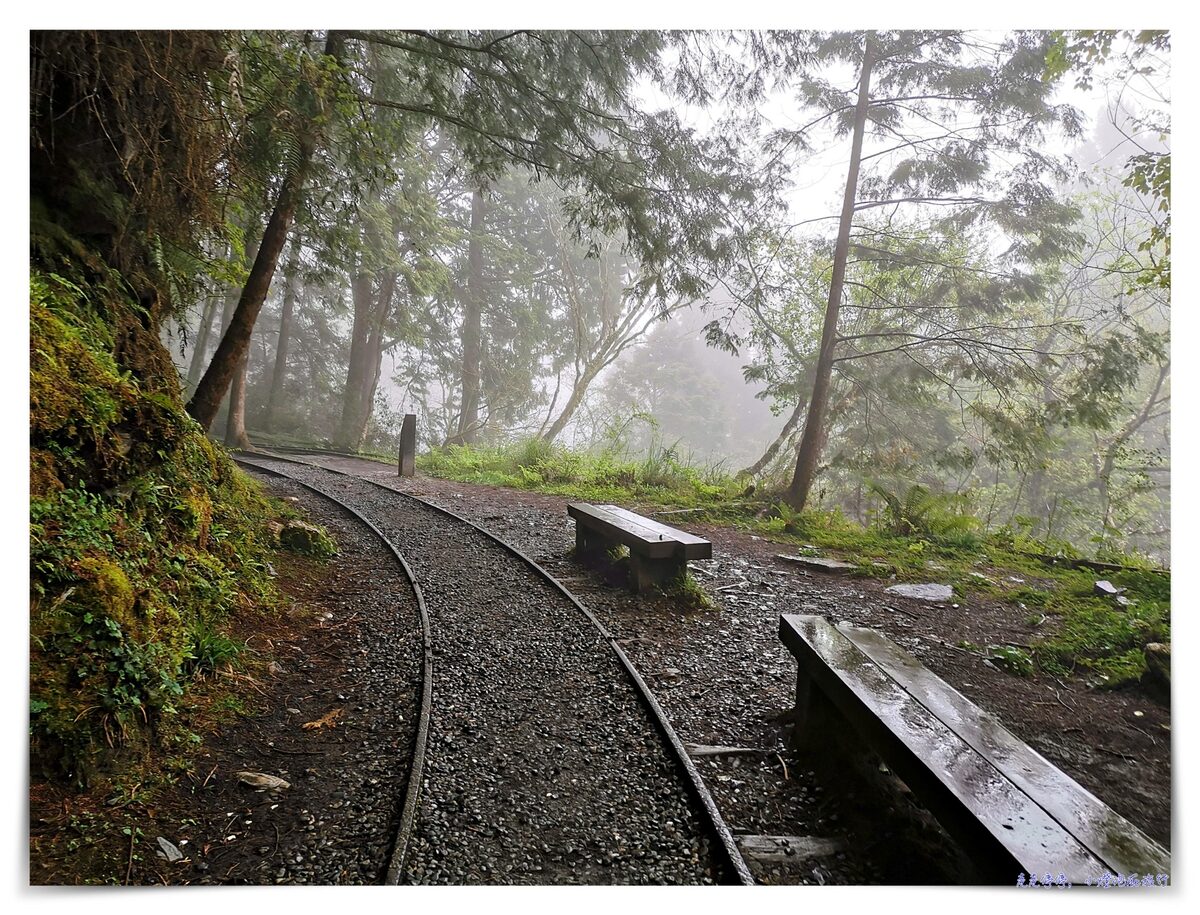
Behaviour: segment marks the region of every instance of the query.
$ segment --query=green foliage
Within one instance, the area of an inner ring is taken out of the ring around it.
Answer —
[[[463,481],[487,483],[574,496],[594,501],[617,500],[643,500],[686,505],[720,504],[738,489],[731,479],[709,468],[698,466],[678,454],[674,447],[657,444],[641,459],[612,451],[590,452],[576,451],[532,438],[498,446],[465,446],[453,445],[418,456],[418,467],[427,474]]]
[[[711,609],[714,605],[711,597],[703,587],[691,574],[684,571],[678,578],[663,589],[663,593],[668,597],[673,599],[680,607],[687,609]]]
[[[270,601],[272,592],[259,525],[270,510],[256,485],[241,474],[182,411],[176,393],[151,386],[117,362],[115,337],[131,306],[105,282],[76,281],[34,270],[31,280],[31,499],[30,503],[31,675],[31,726],[34,755],[41,765],[83,782],[119,744],[133,739],[160,715],[172,711],[191,674],[227,663],[238,649],[222,632],[229,616],[247,603]],[[145,370],[155,351],[130,349],[128,336],[123,354],[133,368]]]
[[[1042,79],[1051,83],[1073,72],[1078,88],[1090,88],[1099,69],[1112,62],[1110,80],[1127,83],[1134,77],[1155,73],[1155,56],[1167,57],[1170,52],[1170,33],[1165,30],[1077,30],[1054,32],[1046,57]],[[1138,251],[1148,255],[1149,262],[1130,272],[1134,274],[1131,288],[1156,287],[1169,292],[1171,283],[1171,218],[1170,213],[1171,155],[1169,151],[1147,150],[1128,158],[1123,184],[1146,198],[1148,212],[1160,214],[1138,246]],[[1147,111],[1130,120],[1137,126],[1153,128],[1163,142],[1170,137],[1169,96],[1157,89],[1163,109],[1156,111],[1152,101]],[[1138,95],[1147,101],[1153,97],[1151,93],[1139,91]],[[1118,54],[1113,45],[1122,48]]]
[[[979,527],[979,521],[967,512],[968,503],[965,497],[934,493],[920,484],[912,484],[902,495],[891,492],[878,482],[872,480],[868,485],[871,492],[883,500],[885,506],[882,518],[884,526],[890,533],[902,536],[918,536],[953,542],[963,547],[977,542],[972,533]]]
[[[1015,646],[989,646],[988,659],[999,668],[1020,677],[1031,677],[1034,672],[1034,664],[1031,655],[1025,650]]]
[[[1146,664],[1143,649],[1147,643],[1169,640],[1169,609],[1157,601],[1139,599],[1128,607],[1119,609],[1106,600],[1077,593],[1056,606],[1063,618],[1058,631],[1037,645],[1038,664],[1045,670],[1060,675],[1071,673],[1084,674],[1094,685],[1109,688],[1135,683],[1145,672]]]
[[[198,616],[190,628],[190,645],[186,654],[187,666],[191,672],[213,673],[220,670],[235,661],[245,648],[245,643],[228,637],[218,629],[204,616]]]

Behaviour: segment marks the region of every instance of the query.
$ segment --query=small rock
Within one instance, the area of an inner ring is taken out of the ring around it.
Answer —
[[[267,774],[247,771],[242,771],[235,774],[240,783],[259,790],[270,790],[285,789],[290,787],[290,783],[281,778]]]
[[[159,846],[158,856],[164,859],[170,863],[174,863],[183,859],[184,855],[177,846],[162,836],[158,836],[156,840]]]
[[[887,592],[914,599],[932,602],[945,601],[950,599],[953,595],[953,589],[950,585],[927,583],[925,584],[899,584],[888,587]]]
[[[289,520],[283,525],[277,536],[279,544],[284,548],[300,554],[320,556],[333,556],[336,552],[336,547],[330,539],[320,527],[303,521]]]
[[[777,554],[777,558],[799,564],[805,567],[831,573],[855,570],[855,565],[847,562],[821,557],[811,557],[783,554]]]
[[[1099,595],[1104,596],[1116,596],[1122,594],[1125,589],[1116,587],[1110,582],[1106,580],[1099,580],[1094,583],[1094,592]]]

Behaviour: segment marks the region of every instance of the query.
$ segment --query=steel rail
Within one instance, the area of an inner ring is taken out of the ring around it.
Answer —
[[[396,837],[385,874],[384,885],[398,885],[403,875],[416,821],[427,751],[432,701],[433,659],[431,627],[423,593],[413,571],[399,550],[374,523],[340,499],[314,486],[272,468],[266,467],[238,453],[234,458],[237,462],[265,473],[288,480],[336,504],[370,529],[390,551],[400,564],[413,590],[419,612],[422,634],[422,682],[421,699],[413,750]]]
[[[394,494],[402,496],[476,530],[524,562],[580,610],[606,640],[632,682],[639,697],[685,775],[685,781],[694,799],[702,809],[711,831],[718,839],[717,846],[727,877],[741,885],[756,885],[751,872],[701,775],[646,681],[610,631],[586,606],[554,576],[521,550],[485,528],[450,510],[388,485],[378,480],[266,450],[254,452],[268,459],[304,466],[336,474],[367,483]],[[295,454],[326,454],[336,457],[358,457],[352,454],[316,449],[288,449]]]

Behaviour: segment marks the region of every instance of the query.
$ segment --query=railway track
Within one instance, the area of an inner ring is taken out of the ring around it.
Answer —
[[[402,563],[418,596],[426,639],[422,715],[401,825],[388,871],[389,883],[754,883],[749,871],[699,774],[646,682],[612,635],[561,583],[518,549],[454,513],[373,479],[291,457],[260,452],[236,457],[245,466],[287,478],[335,502],[370,526]]]

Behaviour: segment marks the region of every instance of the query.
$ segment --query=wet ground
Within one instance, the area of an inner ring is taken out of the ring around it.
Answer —
[[[1001,603],[934,604],[900,598],[883,590],[889,583],[806,571],[776,557],[789,548],[740,531],[686,522],[686,514],[662,519],[713,540],[714,558],[691,567],[715,603],[711,609],[681,609],[674,601],[630,594],[612,573],[581,567],[568,554],[575,541],[563,498],[432,479],[398,480],[389,466],[315,455],[312,459],[368,476],[441,504],[497,533],[557,576],[622,642],[686,743],[737,748],[740,752],[696,757],[697,766],[735,833],[825,839],[824,846],[794,845],[784,854],[749,860],[761,883],[944,883],[962,879],[964,864],[943,832],[865,752],[847,744],[835,754],[799,754],[788,745],[796,663],[777,639],[779,613],[813,613],[882,630],[1075,779],[1164,845],[1170,846],[1170,717],[1167,709],[1137,691],[1095,691],[1076,681],[1012,677],[957,646],[961,641],[1018,643],[1032,639],[1024,611]],[[119,815],[136,830],[132,839],[91,845],[86,823],[105,798],[75,796],[35,783],[31,808],[32,882],[231,883],[378,883],[386,867],[407,772],[419,683],[419,635],[405,583],[378,541],[303,490],[274,482],[280,493],[300,498],[336,535],[344,550],[331,566],[281,559],[279,580],[291,606],[256,633],[282,661],[249,689],[248,710],[210,734],[188,774],[148,804],[120,798]],[[486,778],[430,794],[437,806],[424,815],[412,881],[508,882],[506,825],[486,813],[502,786]],[[582,879],[629,881],[631,873],[671,873],[673,851],[653,849],[654,859],[607,860],[581,841],[570,855],[525,862],[562,883]],[[442,721],[444,749],[499,746],[468,706],[494,698],[464,690],[467,702]],[[671,819],[682,842],[680,864],[700,865],[691,881],[706,879],[702,851],[689,836],[688,813],[671,818],[648,806],[643,825],[649,832]],[[286,778],[290,789],[260,793],[239,784],[234,773],[245,768]],[[498,853],[471,862],[471,842],[457,848],[451,838],[470,839],[475,829]],[[159,834],[176,844],[185,860],[170,864],[154,853]],[[569,770],[551,757],[537,777]],[[645,757],[648,748],[630,736],[629,757]],[[533,823],[558,843],[549,806],[546,823]],[[340,709],[332,727],[303,728]],[[449,822],[465,816],[479,818],[465,833]],[[551,734],[555,746],[571,747],[572,735]],[[448,557],[447,574],[462,563]]]
[[[795,662],[778,641],[780,613],[815,613],[881,630],[1094,794],[1167,848],[1171,841],[1171,711],[1138,689],[1095,690],[1078,680],[1012,676],[957,646],[962,642],[1020,644],[1036,639],[1024,609],[996,601],[927,603],[884,592],[890,581],[853,578],[802,569],[776,557],[792,548],[725,527],[687,523],[685,514],[660,519],[713,540],[714,559],[690,565],[715,602],[711,610],[682,611],[669,601],[630,594],[596,571],[581,567],[568,556],[575,538],[564,498],[428,478],[399,480],[393,468],[360,459],[319,456],[310,458],[381,479],[467,516],[523,549],[571,588],[626,644],[628,653],[649,678],[682,738],[687,742],[777,750],[786,746],[786,717],[794,692]],[[703,772],[730,826],[746,832],[836,836],[838,821],[852,815],[791,771],[784,772],[788,757],[765,752],[759,757],[720,757],[702,762]]]

